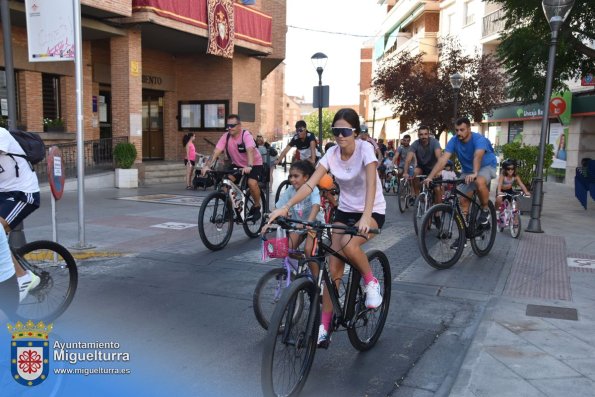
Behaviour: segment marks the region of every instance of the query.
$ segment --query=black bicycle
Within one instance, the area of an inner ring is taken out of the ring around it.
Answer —
[[[492,201],[488,202],[491,219],[487,225],[478,224],[478,220],[481,210],[481,206],[476,191],[471,198],[458,189],[456,185],[465,183],[465,179],[456,179],[429,183],[430,185],[445,184],[451,184],[455,186],[450,200],[446,203],[434,205],[425,214],[421,224],[418,240],[421,253],[428,264],[437,269],[447,269],[454,265],[460,258],[466,245],[466,241],[470,240],[471,246],[475,254],[481,257],[487,255],[495,242],[497,225],[495,209]],[[463,214],[460,205],[460,197],[469,198],[470,204],[467,214]],[[432,229],[428,228],[436,217],[440,219],[440,225]]]
[[[375,309],[368,309],[365,304],[365,297],[363,276],[350,264],[347,282],[338,279],[339,286],[332,282],[326,258],[330,254],[349,265],[349,261],[326,244],[323,237],[327,232],[341,230],[352,236],[358,235],[358,229],[354,227],[282,218],[276,218],[275,223],[281,227],[289,229],[295,224],[302,224],[316,232],[317,256],[302,258],[300,262],[315,262],[319,269],[317,274],[300,273],[284,291],[281,299],[277,304],[269,325],[267,336],[264,343],[261,378],[264,396],[295,396],[299,394],[305,383],[312,365],[317,346],[318,331],[320,320],[320,308],[323,280],[328,290],[333,306],[333,318],[330,331],[336,331],[340,328],[345,328],[352,346],[360,351],[367,351],[375,345],[381,335],[388,313],[391,294],[391,273],[388,259],[383,252],[376,250],[368,251],[367,256],[372,270],[378,279],[383,299],[382,305]],[[375,234],[380,230],[373,230]]]
[[[223,249],[231,238],[234,223],[241,224],[247,236],[253,238],[258,237],[261,228],[264,224],[264,214],[268,209],[265,192],[263,188],[264,184],[259,183],[261,202],[260,211],[255,215],[249,215],[254,204],[254,200],[249,191],[247,183],[248,175],[242,175],[238,186],[225,176],[242,168],[234,168],[230,171],[207,171],[210,173],[221,176],[221,183],[218,190],[208,195],[202,202],[198,217],[198,229],[201,240],[206,247],[213,251]]]
[[[51,322],[61,315],[72,302],[78,285],[78,273],[75,260],[69,251],[64,247],[56,242],[41,240],[26,244],[19,248],[10,247],[14,257],[24,270],[29,270],[40,278],[39,284],[28,292],[27,296],[21,301],[17,310],[17,317],[26,320]]]

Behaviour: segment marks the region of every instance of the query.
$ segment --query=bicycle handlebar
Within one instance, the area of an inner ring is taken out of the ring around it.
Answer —
[[[346,232],[346,234],[356,235],[360,235],[358,228],[354,226],[350,226],[335,224],[328,224],[323,222],[317,221],[305,221],[297,219],[293,219],[284,217],[277,217],[273,222],[277,224],[284,229],[289,229],[293,228],[291,224],[301,224],[309,227],[315,230],[334,229],[342,230]],[[367,232],[374,234],[380,234],[380,229],[376,228],[372,228]]]
[[[508,196],[513,197],[523,196],[524,197],[530,197],[530,195],[526,195],[524,192],[520,191],[516,191],[513,193],[504,193],[498,194],[498,197],[504,197]]]

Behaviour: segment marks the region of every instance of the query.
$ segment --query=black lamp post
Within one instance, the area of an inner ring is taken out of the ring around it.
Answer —
[[[453,126],[457,119],[458,103],[458,97],[463,80],[463,76],[457,72],[450,76],[450,82],[453,89],[453,97],[454,107]]]
[[[533,192],[531,214],[531,218],[527,227],[526,232],[542,233],[540,220],[542,204],[543,178],[543,173],[546,139],[549,121],[549,105],[552,89],[556,50],[559,30],[569,14],[574,4],[574,0],[543,0],[542,3],[543,10],[551,29],[551,37],[547,71],[542,123],[541,128],[539,151],[536,173],[533,183],[534,187]]]
[[[375,118],[376,112],[379,102],[379,101],[375,99],[371,101],[371,102],[373,110],[373,114],[372,131],[372,138],[374,138],[375,132]]]
[[[322,116],[323,94],[321,77],[328,58],[325,54],[319,52],[314,54],[311,58],[312,62],[319,77],[318,92],[319,126],[319,151],[322,155]]]

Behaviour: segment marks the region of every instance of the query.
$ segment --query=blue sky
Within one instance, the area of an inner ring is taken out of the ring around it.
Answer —
[[[305,96],[307,101],[312,101],[312,87],[318,84],[318,76],[311,62],[311,56],[318,51],[328,55],[328,61],[322,76],[322,85],[330,85],[330,105],[347,105],[359,103],[359,87],[360,51],[362,44],[371,38],[352,36],[357,35],[373,37],[377,32],[385,15],[385,6],[380,6],[376,0],[287,0],[287,31],[285,91],[288,95]],[[329,34],[315,31],[336,32],[346,34]],[[290,26],[296,26],[304,29],[297,29]],[[304,30],[311,29],[316,31]]]

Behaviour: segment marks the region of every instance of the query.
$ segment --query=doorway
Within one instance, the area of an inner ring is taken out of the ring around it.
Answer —
[[[163,118],[163,92],[155,91],[143,90],[142,101],[142,152],[143,160],[162,160],[164,156]]]

